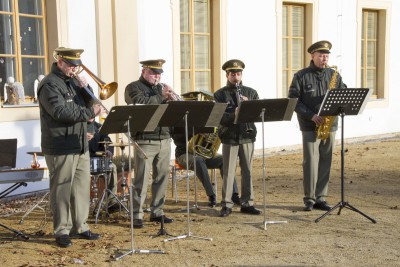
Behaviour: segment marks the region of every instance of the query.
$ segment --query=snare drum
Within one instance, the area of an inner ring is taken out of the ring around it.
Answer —
[[[103,158],[99,157],[93,157],[91,158],[90,159],[90,173],[103,173],[103,167],[104,163],[103,162]]]
[[[112,162],[110,158],[100,157],[93,157],[91,158],[90,159],[90,173],[93,174],[104,173],[112,170]]]

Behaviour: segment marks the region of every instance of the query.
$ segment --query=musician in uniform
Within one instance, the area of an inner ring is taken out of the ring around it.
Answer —
[[[51,72],[40,82],[38,90],[38,96],[40,111],[41,135],[41,145],[49,171],[50,181],[50,200],[53,217],[54,234],[56,238],[56,243],[61,247],[68,247],[72,245],[70,237],[83,238],[89,240],[96,240],[101,236],[91,232],[87,223],[90,198],[89,192],[90,188],[90,165],[87,134],[87,122],[103,112],[103,108],[99,105],[93,105],[92,99],[84,92],[84,88],[87,84],[84,79],[77,81],[75,73],[79,65],[82,64],[80,56],[84,49],[74,49],[61,47],[54,50],[56,62],[51,65]]]
[[[163,218],[165,223],[172,223],[173,219],[169,218],[164,215],[163,207],[165,202],[167,186],[169,175],[169,166],[171,150],[171,139],[169,127],[158,127],[152,132],[138,132],[133,136],[142,151],[135,149],[134,156],[134,169],[135,177],[133,180],[134,187],[133,194],[133,226],[136,228],[143,228],[143,205],[146,199],[149,176],[151,169],[153,177],[151,188],[152,193],[150,221],[155,222],[160,222]],[[125,100],[127,104],[160,104],[165,103],[169,100],[176,100],[176,96],[169,85],[160,83],[161,75],[164,72],[162,67],[165,62],[163,59],[151,60],[141,61],[142,69],[140,79],[127,85],[125,91]]]
[[[220,212],[220,217],[225,217],[231,215],[233,204],[231,197],[238,156],[241,170],[241,196],[240,200],[241,206],[240,211],[247,214],[258,215],[262,212],[254,207],[254,196],[252,178],[252,167],[254,151],[254,143],[256,138],[257,130],[254,123],[233,124],[237,114],[237,109],[241,102],[244,101],[259,99],[257,91],[242,84],[242,72],[246,65],[240,60],[233,59],[223,63],[222,70],[226,71],[227,85],[218,90],[214,94],[214,98],[216,102],[223,103],[229,103],[221,120],[218,133],[222,144],[223,168],[222,208]]]
[[[208,197],[208,207],[216,207],[216,195],[209,174],[208,169],[219,169],[222,177],[223,177],[223,161],[222,156],[218,154],[211,158],[205,158],[199,155],[194,156],[190,151],[188,155],[189,164],[188,169],[193,170],[196,163],[196,174],[202,183]],[[186,150],[187,144],[185,134],[180,132],[175,128],[172,136],[174,143],[176,147],[175,152],[175,158],[178,163],[182,166],[186,168],[186,155],[187,157]],[[236,204],[240,206],[240,201],[236,179],[234,179],[231,201]],[[189,133],[188,140],[192,137],[193,133]],[[194,163],[194,159],[196,159],[195,165]]]
[[[117,171],[116,165],[111,161],[114,153],[114,147],[110,146],[106,146],[104,142],[109,142],[111,141],[110,137],[106,134],[100,134],[100,129],[102,125],[95,121],[88,123],[88,133],[89,149],[90,157],[93,158],[99,157],[103,160],[105,171],[107,171],[108,179],[108,183],[107,187],[115,196],[117,193],[117,186],[118,182]],[[111,194],[109,194],[107,204],[108,202],[108,212],[113,213],[120,210],[120,206],[116,198]]]
[[[311,56],[310,65],[294,74],[292,82],[289,89],[289,98],[299,98],[295,109],[302,134],[303,152],[303,182],[305,211],[311,211],[313,208],[327,211],[331,209],[326,200],[333,152],[337,127],[337,117],[330,129],[329,137],[325,140],[317,139],[316,127],[324,122],[324,118],[318,115],[319,109],[325,95],[330,88],[330,83],[334,76],[335,70],[328,67],[329,56],[332,45],[329,41],[318,41],[310,46],[307,51]],[[336,80],[333,81],[333,88],[346,88],[339,73],[336,72]]]

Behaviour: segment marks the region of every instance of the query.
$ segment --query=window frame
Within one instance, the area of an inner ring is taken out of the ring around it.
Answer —
[[[189,36],[190,62],[189,68],[183,68],[180,61],[179,68],[180,72],[181,93],[185,93],[190,92],[197,91],[205,88],[196,88],[196,73],[200,72],[204,72],[208,73],[208,88],[212,93],[214,81],[212,66],[213,50],[212,36],[213,38],[213,26],[211,17],[213,13],[213,3],[209,0],[207,0],[208,16],[207,15],[209,33],[203,32],[195,32],[195,22],[194,24],[195,15],[194,17],[195,11],[193,5],[194,0],[188,0],[189,4],[189,23],[187,32],[182,32],[180,22],[179,25],[179,38],[181,39],[183,35]],[[208,36],[208,54],[207,59],[209,68],[196,68],[196,62],[195,39],[198,36]],[[184,88],[185,86],[182,80],[183,73],[189,73],[189,88]],[[180,53],[182,53],[182,47],[180,47]],[[181,14],[180,11],[179,9],[179,14]]]
[[[39,59],[43,60],[44,76],[48,71],[48,49],[47,32],[46,9],[46,4],[45,0],[36,0],[41,3],[41,8],[42,14],[38,15],[25,13],[20,13],[19,0],[11,0],[12,11],[0,11],[0,15],[8,15],[12,16],[13,20],[13,29],[14,37],[13,35],[14,53],[12,54],[0,54],[0,57],[9,58],[13,58],[15,61],[15,75],[14,79],[22,84],[23,84],[24,80],[23,69],[23,60],[31,58],[32,59]],[[41,29],[43,38],[43,55],[31,54],[24,55],[22,52],[22,42],[16,38],[21,35],[20,22],[20,18],[32,18],[41,20],[42,25]],[[4,105],[5,96],[1,96],[0,101],[0,108],[6,108],[27,107],[38,106],[38,104],[33,102],[35,96],[30,94],[26,95],[25,93],[25,99],[26,103],[17,105]],[[1,88],[2,94],[4,94],[3,86],[5,85],[7,81],[3,81]],[[28,91],[34,92],[34,87],[33,89]],[[24,91],[27,92],[27,91],[24,87]]]

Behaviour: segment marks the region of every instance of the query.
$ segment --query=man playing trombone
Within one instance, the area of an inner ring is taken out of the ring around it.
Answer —
[[[142,151],[135,149],[134,156],[134,168],[135,174],[133,196],[133,226],[136,228],[143,228],[143,205],[146,199],[150,170],[152,170],[152,193],[150,221],[155,222],[160,222],[163,218],[165,223],[172,223],[173,219],[169,218],[164,215],[163,206],[164,206],[169,175],[169,166],[171,150],[171,139],[169,127],[158,127],[152,132],[137,132],[134,138]],[[162,59],[152,60],[141,61],[142,67],[140,79],[127,85],[125,91],[125,100],[127,104],[158,104],[165,103],[169,100],[177,100],[175,94],[170,86],[160,83],[161,75],[163,72],[162,65],[166,62]]]
[[[236,59],[232,59],[223,64],[222,69],[226,71],[227,85],[214,93],[214,98],[216,102],[223,103],[229,103],[221,120],[218,134],[222,144],[223,166],[223,179],[222,198],[220,216],[223,217],[229,216],[232,211],[233,203],[231,197],[236,168],[237,159],[239,156],[239,163],[241,170],[241,200],[240,198],[241,207],[240,211],[243,213],[257,215],[262,213],[254,207],[254,197],[252,179],[252,165],[254,150],[254,144],[257,132],[256,128],[254,123],[234,124],[235,117],[241,102],[243,101],[259,99],[257,91],[249,87],[243,86],[242,81],[242,72],[245,66],[243,62]]]
[[[49,171],[50,181],[50,200],[53,217],[53,226],[57,244],[61,247],[68,247],[72,245],[70,237],[83,238],[89,240],[96,240],[101,236],[91,232],[87,223],[90,200],[90,162],[87,135],[87,122],[93,119],[103,111],[103,107],[97,104],[93,106],[93,102],[83,89],[88,85],[83,78],[80,82],[76,78],[76,73],[82,63],[80,57],[84,49],[74,49],[61,47],[54,50],[54,57],[56,62],[52,64],[51,71],[40,83],[38,89],[38,98],[40,110],[41,133],[41,145]]]

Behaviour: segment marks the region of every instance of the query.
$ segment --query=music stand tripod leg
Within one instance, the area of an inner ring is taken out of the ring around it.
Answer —
[[[130,203],[129,208],[130,218],[130,222],[131,244],[131,249],[129,250],[118,250],[121,251],[127,251],[127,252],[121,255],[114,257],[115,260],[119,260],[128,255],[139,253],[146,253],[165,254],[165,252],[161,250],[143,250],[135,249],[134,246],[134,237],[133,216],[133,184],[132,182],[134,178],[133,176],[129,187],[129,199]],[[129,116],[127,122],[127,126],[129,150],[128,156],[129,164],[129,173],[132,173],[131,164],[131,149],[130,151],[131,143],[131,131],[130,124],[131,116]],[[137,149],[136,146],[135,149]]]
[[[204,237],[193,236],[191,232],[190,231],[190,210],[189,191],[189,187],[190,189],[189,182],[189,172],[188,165],[187,163],[186,166],[186,186],[187,206],[187,234],[182,235],[167,239],[164,239],[163,242],[173,241],[175,240],[187,238],[191,237],[204,240],[212,241],[212,238]],[[188,141],[188,112],[184,115],[185,127],[185,135],[186,139],[185,142],[187,145]],[[188,163],[189,161],[188,154],[189,156],[188,146],[186,146],[186,162]],[[196,175],[195,172],[194,175]]]
[[[16,237],[20,236],[26,240],[27,240],[30,238],[22,232],[11,228],[4,225],[0,223],[0,226],[16,234]]]

